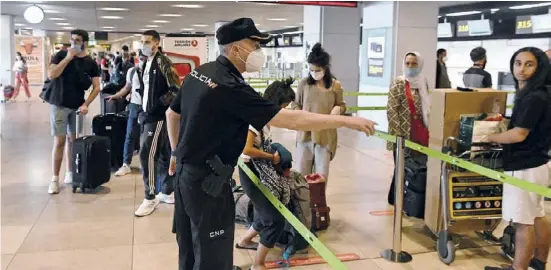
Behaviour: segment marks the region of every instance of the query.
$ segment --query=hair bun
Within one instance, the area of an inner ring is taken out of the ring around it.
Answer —
[[[291,86],[294,82],[294,78],[290,77],[287,78],[282,81],[284,85],[285,88],[291,87]]]
[[[324,52],[324,48],[323,50],[321,43],[319,43],[319,42],[315,44],[312,48],[312,52],[313,52],[317,54]]]

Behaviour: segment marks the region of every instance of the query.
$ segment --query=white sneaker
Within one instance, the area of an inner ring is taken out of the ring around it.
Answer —
[[[115,176],[123,176],[132,172],[132,171],[129,165],[127,164],[123,164],[117,171],[116,173],[115,171]]]
[[[135,216],[140,217],[146,216],[151,214],[155,209],[158,204],[160,203],[159,199],[155,198],[156,199],[150,200],[144,199],[144,200],[135,213]]]
[[[160,202],[168,204],[174,204],[175,202],[173,197],[169,195],[161,193],[157,194],[156,197]]]
[[[71,172],[66,172],[64,179],[64,183],[67,184],[71,184],[73,181],[73,173]]]
[[[51,194],[58,194],[59,192],[59,182],[56,180],[52,180],[50,184],[48,189],[48,193]]]

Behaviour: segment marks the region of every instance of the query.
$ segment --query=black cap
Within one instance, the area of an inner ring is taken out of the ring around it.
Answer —
[[[248,38],[253,40],[258,41],[262,44],[265,44],[271,41],[272,37],[270,34],[262,33],[256,28],[254,21],[250,18],[241,18],[225,24],[220,27],[216,32],[216,36],[219,45],[225,45],[234,42],[242,40]]]

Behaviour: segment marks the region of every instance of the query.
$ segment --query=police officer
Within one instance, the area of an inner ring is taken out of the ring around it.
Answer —
[[[241,18],[220,27],[216,34],[221,54],[216,61],[202,65],[187,76],[175,100],[167,112],[167,125],[172,151],[169,173],[177,175],[175,187],[175,207],[173,231],[176,235],[179,248],[179,270],[232,270],[234,234],[234,218],[235,214],[234,201],[229,182],[238,159],[245,145],[249,124],[258,130],[267,124],[277,127],[298,130],[319,130],[346,127],[364,132],[368,135],[373,134],[375,123],[364,118],[315,114],[300,110],[286,110],[264,99],[247,84],[241,74],[245,72],[257,72],[263,67],[265,58],[260,45],[268,43],[271,39],[270,35],[259,32],[251,18]],[[253,266],[253,269],[265,269],[264,266]]]

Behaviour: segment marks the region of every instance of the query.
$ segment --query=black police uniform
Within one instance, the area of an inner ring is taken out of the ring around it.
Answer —
[[[177,173],[177,182],[175,186],[175,206],[173,230],[176,234],[179,247],[179,270],[232,270],[233,256],[235,206],[230,184],[231,174],[245,145],[249,124],[259,130],[269,122],[280,110],[278,106],[264,99],[247,84],[240,73],[226,57],[220,56],[216,61],[205,64],[194,70],[186,77],[176,99],[170,107],[173,111],[181,115],[178,143],[174,153],[178,160]],[[251,19],[241,19],[222,26],[218,31],[219,44],[226,44],[249,37],[268,42],[270,37],[259,33]],[[211,182],[213,175],[219,175],[206,163],[216,157],[231,170]],[[221,189],[219,194],[215,194],[204,184],[210,181],[213,186],[220,182]]]

